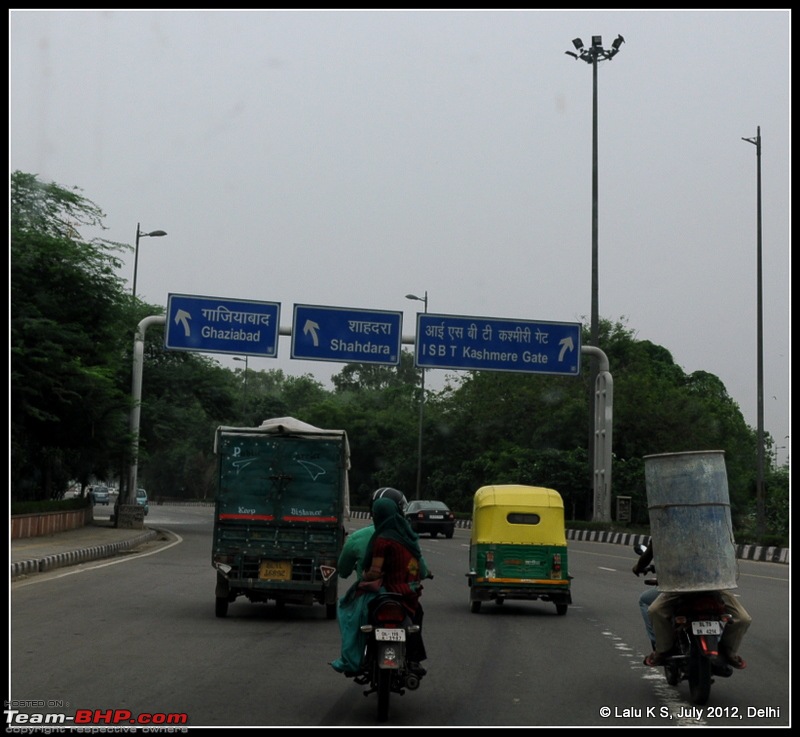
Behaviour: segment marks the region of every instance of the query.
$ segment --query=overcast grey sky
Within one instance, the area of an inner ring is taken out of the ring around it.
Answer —
[[[761,126],[765,429],[775,438],[781,462],[787,458],[790,432],[790,11],[10,11],[10,167],[68,187],[77,186],[106,213],[106,238],[134,245],[137,221],[145,232],[163,228],[168,237],[141,239],[136,291],[148,302],[165,306],[171,293],[281,302],[281,325],[290,327],[294,303],[404,312],[403,334],[413,334],[419,304],[403,297],[428,292],[430,313],[588,324],[591,307],[592,67],[565,55],[573,38],[601,35],[607,49],[618,33],[626,39],[617,57],[598,66],[599,210],[599,310],[601,317],[625,322],[638,337],[666,347],[686,373],[701,370],[718,375],[752,427],[757,427],[756,147],[746,142]],[[290,360],[290,338],[283,337],[276,358],[250,358],[250,368],[313,374],[326,383],[344,364]],[[430,370],[431,386],[443,384],[445,372]],[[132,282],[132,250],[121,276]],[[212,355],[224,365],[241,367],[230,356]]]

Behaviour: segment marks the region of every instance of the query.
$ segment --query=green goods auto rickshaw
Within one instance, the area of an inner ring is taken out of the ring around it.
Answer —
[[[555,603],[557,615],[565,615],[572,601],[565,528],[563,500],[558,492],[549,488],[520,485],[495,485],[481,487],[474,495],[468,578],[471,612],[480,612],[482,602],[494,600],[498,605],[507,600],[540,600]]]

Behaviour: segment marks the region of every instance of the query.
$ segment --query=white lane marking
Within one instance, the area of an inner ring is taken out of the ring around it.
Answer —
[[[643,664],[645,655],[629,645],[611,631],[605,630],[600,633],[612,642],[613,646],[621,656],[627,659],[630,668],[635,671],[640,670],[642,679],[650,682],[659,700],[667,709],[669,714],[673,715],[681,713],[685,715],[674,719],[674,726],[706,726],[706,721],[701,718],[696,718],[685,716],[687,710],[685,702],[680,698],[676,687],[671,686],[666,682],[663,672],[663,668],[652,668]]]

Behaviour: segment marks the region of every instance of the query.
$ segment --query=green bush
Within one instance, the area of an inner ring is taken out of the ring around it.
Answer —
[[[92,505],[88,498],[77,497],[72,499],[62,500],[51,500],[35,501],[11,502],[10,509],[11,515],[30,514],[78,509],[82,509]]]

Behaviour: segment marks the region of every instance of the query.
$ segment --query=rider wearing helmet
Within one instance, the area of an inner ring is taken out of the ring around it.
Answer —
[[[355,570],[359,581],[362,576],[361,564],[369,541],[375,530],[374,525],[371,524],[361,529],[350,533],[347,537],[338,560],[338,574],[340,578],[346,578]],[[370,514],[372,510],[372,506],[377,499],[386,498],[394,500],[402,514],[405,510],[407,505],[407,499],[402,492],[392,487],[381,487],[374,492],[370,501]]]
[[[407,500],[404,494],[400,491],[391,487],[381,487],[373,493],[371,500],[370,509],[375,502],[375,501],[381,498],[388,498],[395,501],[401,513],[405,512],[407,505]]]

